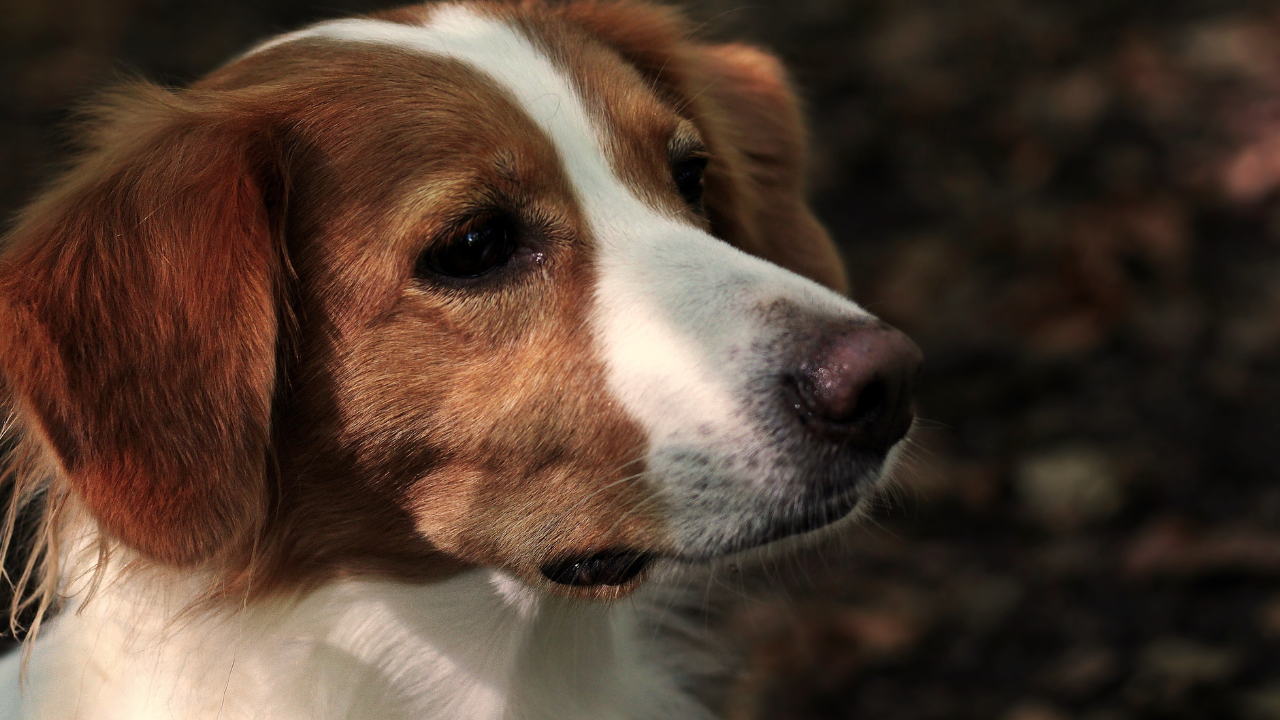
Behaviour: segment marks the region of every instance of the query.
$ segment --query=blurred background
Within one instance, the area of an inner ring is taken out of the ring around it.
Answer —
[[[734,719],[999,720],[1280,719],[1280,156],[1280,2],[1235,0],[695,0],[686,4],[711,38],[751,39],[786,59],[812,118],[814,203],[846,254],[858,301],[915,337],[928,359],[920,403],[923,427],[902,485],[867,530],[766,588],[729,622],[750,647],[748,672],[734,692]],[[172,85],[187,82],[265,36],[313,20],[395,4],[370,0],[0,0],[0,212],[7,218],[35,193],[69,146],[65,123],[70,105],[127,71]]]

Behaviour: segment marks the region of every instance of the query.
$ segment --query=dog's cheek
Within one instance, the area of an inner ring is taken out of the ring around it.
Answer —
[[[446,307],[402,313],[395,324],[354,345],[339,395],[347,405],[341,413],[356,434],[348,439],[367,475],[401,487],[401,500],[421,535],[436,548],[471,563],[504,567],[531,577],[545,561],[569,554],[618,547],[655,553],[667,550],[662,505],[645,471],[648,436],[625,415],[605,388],[604,366],[582,329],[584,303],[560,282],[551,290],[507,304],[487,320],[471,318],[465,335],[450,330],[460,323],[442,319]],[[394,477],[408,455],[425,457],[414,477]],[[512,325],[527,328],[515,334]]]
[[[456,415],[460,439],[472,439],[459,446],[450,461],[414,485],[412,495],[420,530],[434,543],[469,560],[531,573],[546,561],[568,555],[613,548],[637,549],[654,553],[667,550],[662,505],[646,473],[644,435],[609,403],[573,393],[574,386],[589,384],[566,368],[574,382],[550,382],[499,402],[465,402],[473,411]]]

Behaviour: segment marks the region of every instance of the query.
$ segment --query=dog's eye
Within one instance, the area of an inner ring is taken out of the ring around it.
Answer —
[[[419,258],[415,271],[418,277],[434,274],[458,278],[472,278],[480,276],[506,263],[517,250],[517,232],[511,220],[503,215],[496,215],[473,224],[444,244],[427,250]]]
[[[673,165],[673,177],[680,193],[687,203],[692,206],[697,206],[701,203],[704,191],[703,175],[707,165],[707,158],[694,157],[681,160]]]

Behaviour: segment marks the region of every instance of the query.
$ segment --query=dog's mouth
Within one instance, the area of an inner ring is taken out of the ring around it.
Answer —
[[[755,538],[746,540],[735,551],[747,550],[791,537],[816,531],[836,523],[849,516],[865,498],[865,493],[855,491],[842,494],[820,503],[815,503],[803,512],[791,517],[781,518],[774,521],[767,530]]]
[[[626,584],[640,575],[653,558],[650,554],[631,551],[607,551],[585,556],[572,557],[543,565],[540,570],[544,577],[556,584],[572,587],[618,586]]]
[[[648,552],[615,549],[593,553],[567,556],[542,565],[539,569],[542,576],[554,584],[570,588],[615,588],[631,584],[661,555]],[[813,505],[792,517],[778,518],[763,531],[739,538],[708,553],[675,553],[667,556],[678,561],[700,563],[711,561],[716,558],[751,550],[796,535],[808,533],[838,522],[853,512],[865,497],[865,493],[851,492]]]
[[[678,554],[679,559],[696,563],[711,562],[718,558],[755,550],[790,538],[815,532],[841,522],[857,511],[864,501],[868,499],[868,493],[854,491],[820,502],[816,502],[793,514],[780,515],[759,526],[730,537],[719,545],[703,550]]]

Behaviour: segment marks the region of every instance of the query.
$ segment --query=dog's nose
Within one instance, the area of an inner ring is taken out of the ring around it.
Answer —
[[[913,421],[912,392],[922,361],[921,351],[906,335],[889,326],[877,323],[847,329],[822,345],[815,355],[802,364],[796,377],[802,412],[816,429],[869,452],[884,453],[905,436]]]

